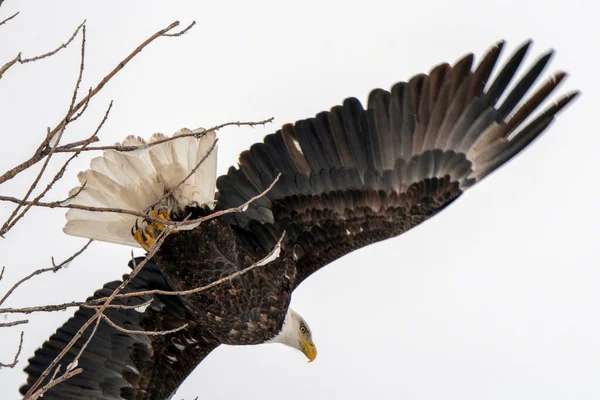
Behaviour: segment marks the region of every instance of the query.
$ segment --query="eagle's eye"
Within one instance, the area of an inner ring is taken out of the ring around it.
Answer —
[[[303,334],[307,334],[308,331],[306,327],[304,326],[300,326],[300,332]]]

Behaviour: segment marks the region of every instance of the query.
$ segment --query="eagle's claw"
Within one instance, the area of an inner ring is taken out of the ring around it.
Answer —
[[[136,219],[135,225],[132,229],[132,234],[134,238],[146,251],[150,251],[154,244],[158,236],[165,228],[166,225],[156,220],[165,221],[171,221],[170,215],[167,209],[162,208],[160,209],[152,209],[148,214],[153,220],[144,219],[141,228]]]

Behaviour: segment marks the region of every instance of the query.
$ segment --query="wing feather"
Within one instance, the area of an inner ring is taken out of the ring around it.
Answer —
[[[528,98],[524,98],[551,59],[552,51],[542,55],[513,87],[499,106],[495,106],[514,79],[531,45],[529,40],[511,56],[488,86],[489,81],[505,42],[499,42],[489,50],[473,71],[473,54],[462,57],[454,66],[444,63],[432,69],[429,75],[421,74],[393,86],[390,92],[379,88],[370,92],[366,111],[357,99],[351,97],[328,112],[288,125],[261,144],[254,145],[252,154],[244,153],[240,159],[240,169],[251,171],[245,166],[252,164],[252,172],[245,175],[262,177],[259,182],[252,178],[257,191],[264,190],[276,172],[282,173],[282,178],[268,197],[271,205],[265,207],[265,213],[225,217],[243,230],[259,223],[287,232],[284,250],[296,259],[300,281],[331,261],[363,246],[398,235],[426,220],[456,199],[466,189],[490,174],[525,148],[543,132],[561,109],[575,97],[576,93],[568,95],[537,116],[533,113],[563,79],[564,73],[555,74]],[[232,182],[238,171],[234,168],[217,183],[221,199],[216,209],[239,205],[251,194],[242,190],[245,184]],[[269,153],[283,149],[268,143],[285,143],[285,154],[271,155],[283,161],[265,162]]]
[[[169,398],[187,376],[217,345],[203,340],[200,328],[193,326],[171,334],[155,336],[127,333],[117,330],[103,320],[77,363],[83,369],[82,373],[52,388],[44,394],[44,399],[57,400],[89,399],[94,400],[116,400],[120,399],[145,400]],[[149,331],[172,330],[193,320],[184,305],[176,296],[146,295],[114,299],[113,305],[135,306],[153,300],[146,309],[108,308],[104,314],[118,325],[130,330]],[[28,375],[27,383],[19,390],[25,394],[46,368],[70,341],[79,330],[96,312],[91,308],[81,308],[36,351],[25,370]],[[172,290],[153,262],[148,262],[122,292],[126,293],[151,289]],[[63,372],[90,336],[91,329],[87,329],[81,338],[63,358],[60,363]],[[105,285],[88,300],[109,296],[122,282],[116,281]]]

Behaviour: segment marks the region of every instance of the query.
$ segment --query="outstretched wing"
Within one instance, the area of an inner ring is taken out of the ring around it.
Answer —
[[[237,206],[264,190],[281,174],[279,181],[267,195],[250,205],[246,212],[228,216],[229,222],[263,240],[262,246],[269,246],[279,232],[286,231],[285,251],[297,260],[298,283],[326,264],[356,249],[400,234],[431,217],[459,196],[463,191],[487,176],[525,148],[545,130],[558,112],[576,96],[575,92],[561,98],[543,112],[533,113],[566,75],[562,72],[552,75],[526,100],[526,94],[541,74],[553,52],[545,54],[506,92],[530,45],[527,41],[504,65],[489,85],[488,81],[504,43],[492,47],[476,68],[472,68],[473,54],[468,54],[454,65],[440,64],[427,75],[422,74],[393,86],[391,91],[375,89],[370,94],[366,111],[355,97],[315,117],[287,125],[240,155],[239,168],[232,168],[218,179],[219,210]]]
[[[203,340],[193,326],[171,334],[154,336],[129,333],[118,330],[103,320],[77,364],[84,372],[55,386],[43,395],[45,399],[73,400],[77,399],[104,400],[128,399],[133,400],[168,399],[191,372],[216,346]],[[176,296],[146,295],[117,299],[110,304],[130,306],[139,305],[152,299],[152,303],[145,310],[110,308],[105,311],[105,315],[118,326],[134,331],[161,331],[175,329],[189,322],[187,311]],[[21,393],[25,394],[47,367],[65,347],[79,330],[94,314],[95,309],[81,308],[34,354],[25,370],[28,375],[27,383],[21,389]],[[148,262],[122,293],[152,289],[171,290],[153,262]],[[59,375],[64,373],[91,334],[93,323],[60,362],[61,367]],[[122,282],[116,281],[107,284],[95,293],[91,299],[109,296]],[[39,387],[48,383],[48,377]]]

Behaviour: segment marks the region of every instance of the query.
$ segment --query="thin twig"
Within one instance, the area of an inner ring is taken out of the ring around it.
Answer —
[[[227,209],[215,212],[207,216],[195,219],[192,219],[184,221],[172,222],[167,221],[161,222],[166,225],[171,225],[177,228],[188,225],[198,225],[209,220],[233,213],[237,213],[246,211],[250,204],[262,197],[266,195],[275,185],[279,180],[281,176],[280,172],[275,178],[271,184],[262,192],[255,196],[251,198],[242,204],[236,207],[232,207]]]
[[[23,64],[36,61],[50,57],[54,55],[63,49],[67,47],[72,42],[84,25],[85,21],[79,25],[67,42],[63,43],[56,49],[50,52],[39,55],[34,57],[26,58],[22,58],[22,53],[18,53],[17,56],[5,64],[0,69],[0,78],[2,78],[3,74],[10,68],[17,63]],[[15,15],[8,19],[14,18]],[[2,22],[6,22],[6,20]]]
[[[97,304],[92,304],[93,300],[88,302],[71,302],[59,304],[40,306],[16,308],[6,308],[0,309],[0,314],[30,314],[36,312],[51,312],[60,311],[74,307],[79,307],[97,309],[101,306]],[[146,302],[136,305],[129,305],[111,304],[107,306],[107,308],[120,309],[135,309],[142,308],[152,303],[154,299],[151,299]]]
[[[176,37],[181,36],[188,32],[196,23],[196,21],[192,21],[186,28],[181,31],[177,33],[165,33],[164,36],[171,37]]]
[[[63,204],[64,201],[44,202],[23,201],[14,197],[8,196],[0,196],[0,201],[5,201],[14,203],[18,203],[22,202],[26,205],[32,205],[37,207],[52,208],[57,208],[76,209],[97,212],[103,212],[127,214],[147,219],[154,222],[168,223],[157,218],[153,218],[142,212],[117,208],[105,207],[93,207],[74,204]]]
[[[0,305],[4,303],[9,296],[22,284],[35,276],[40,275],[47,272],[56,272],[69,262],[70,262],[86,250],[93,240],[89,240],[83,247],[66,260],[61,263],[58,266],[54,264],[54,259],[52,258],[53,267],[39,269],[31,273],[14,284],[6,293],[0,300]]]
[[[152,331],[132,330],[124,328],[120,326],[115,323],[107,316],[103,313],[102,317],[107,323],[117,330],[125,333],[132,334],[150,336],[162,336],[177,332],[187,328],[189,325],[186,323],[181,326],[171,330],[157,331]]]
[[[0,305],[3,304],[6,299],[23,283],[36,276],[47,272],[54,271],[54,267],[49,267],[51,268],[47,268],[39,269],[31,273],[14,284],[0,300]]]
[[[49,52],[36,56],[28,58],[22,58],[18,61],[23,64],[36,61],[53,56],[61,50],[66,48],[75,38],[79,32],[84,26],[86,21],[84,20],[76,29],[68,40],[55,49]]]
[[[19,320],[15,321],[2,323],[0,323],[0,328],[11,327],[19,325],[21,325],[29,323],[29,320]]]
[[[215,149],[218,141],[218,139],[215,139],[205,155],[201,159],[188,174],[187,176],[182,179],[179,183],[171,188],[168,192],[164,194],[151,205],[144,210],[145,213],[147,213],[163,201],[168,198],[191,177],[204,162],[212,153]]]
[[[24,332],[22,331],[20,335],[20,339],[17,351],[15,355],[12,363],[8,364],[2,363],[0,361],[0,368],[13,368],[17,365],[19,356],[20,356],[22,349],[23,342],[24,336]]]
[[[71,123],[75,121],[81,117],[85,112],[90,102],[89,99],[88,100],[84,105],[82,109],[76,114],[70,118],[68,122]],[[90,87],[88,91],[88,96],[92,89],[92,88]]]
[[[55,272],[69,264],[71,262],[88,248],[90,244],[95,240],[91,239],[82,247],[82,248],[69,257],[59,264],[58,265],[56,264],[53,255],[51,258],[52,265]]]
[[[78,368],[67,372],[59,377],[60,378],[53,379],[47,384],[34,393],[29,397],[23,398],[29,400],[34,400],[40,398],[46,392],[53,387],[83,372],[83,368]]]
[[[16,12],[16,13],[1,21],[0,22],[0,26],[4,25],[6,23],[16,17],[20,12]]]
[[[1,79],[4,73],[15,64],[18,62],[21,56],[21,53],[18,53],[15,57],[4,64],[0,69],[0,79]]]
[[[248,126],[252,127],[260,125],[265,125],[272,122],[274,118],[273,117],[259,121],[245,121],[229,122],[212,127],[200,133],[195,132],[187,133],[169,137],[149,143],[141,145],[135,145],[125,146],[117,144],[118,145],[94,146],[89,146],[81,151],[91,151],[114,150],[122,152],[129,152],[142,149],[145,149],[171,141],[186,137],[194,137],[198,138],[211,131],[217,131],[229,126],[235,126],[239,127],[244,126]],[[69,152],[73,152],[78,149],[73,148],[82,144],[76,142],[65,145],[56,148],[55,153]]]

